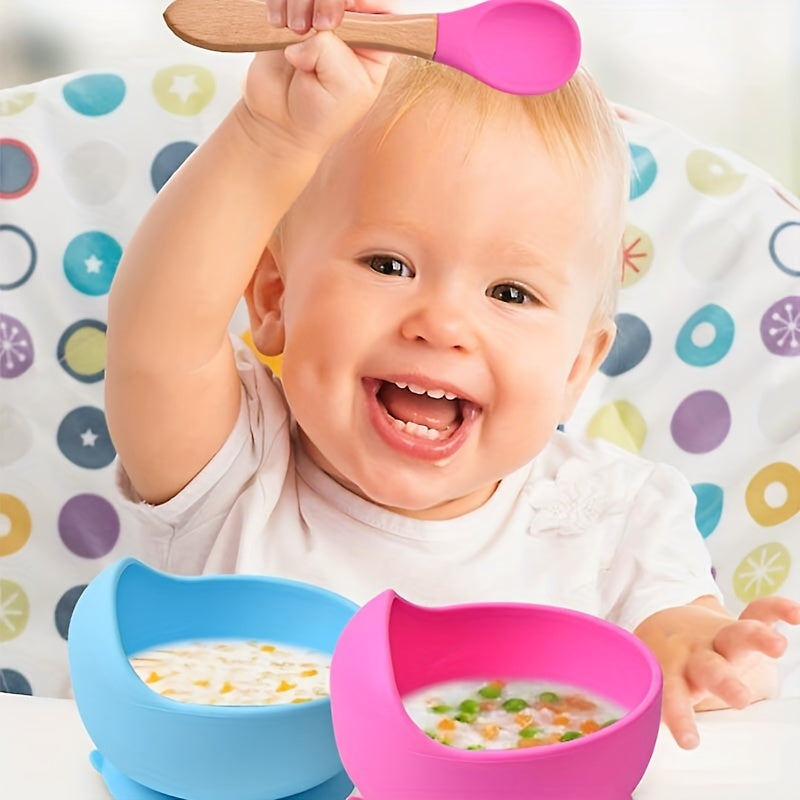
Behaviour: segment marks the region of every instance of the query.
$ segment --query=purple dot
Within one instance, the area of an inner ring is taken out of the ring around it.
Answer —
[[[32,338],[27,328],[17,319],[9,315],[0,313],[0,378],[15,378],[27,371],[33,362],[34,354]]]
[[[716,391],[704,390],[689,395],[680,403],[671,420],[671,433],[676,444],[684,450],[691,453],[705,453],[715,449],[724,441],[731,427],[731,414],[728,404],[723,396]]]
[[[120,523],[118,514],[112,505],[102,497],[92,494],[82,494],[74,497],[66,502],[59,513],[58,528],[62,541],[72,553],[85,558],[99,558],[108,554],[116,544],[120,531]]]
[[[776,302],[768,308],[762,318],[760,328],[762,340],[769,351],[779,356],[800,356],[800,296],[787,296]]]

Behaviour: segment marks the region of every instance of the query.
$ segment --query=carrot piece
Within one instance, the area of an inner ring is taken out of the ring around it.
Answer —
[[[482,730],[482,734],[485,739],[489,740],[493,740],[497,738],[499,734],[499,727],[494,724],[488,724],[483,726]]]
[[[450,731],[455,730],[456,724],[454,720],[450,718],[446,717],[437,722],[437,729],[445,731]]]
[[[552,724],[565,726],[569,724],[570,720],[569,715],[565,714],[556,714],[552,719]]]
[[[580,728],[581,732],[586,733],[591,733],[596,731],[600,729],[600,724],[596,720],[592,719],[587,719],[581,724]]]
[[[521,712],[516,714],[514,718],[517,725],[523,728],[533,723],[533,716],[530,714],[525,712]]]
[[[276,689],[277,692],[283,692],[287,691],[296,687],[296,684],[290,683],[285,680],[282,680]]]

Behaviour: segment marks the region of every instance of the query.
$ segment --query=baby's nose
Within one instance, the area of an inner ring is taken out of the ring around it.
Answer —
[[[452,301],[446,303],[442,302],[422,304],[407,314],[402,323],[401,332],[406,339],[424,341],[433,346],[443,348],[453,348],[467,351],[475,349],[478,340],[474,316],[464,304]]]

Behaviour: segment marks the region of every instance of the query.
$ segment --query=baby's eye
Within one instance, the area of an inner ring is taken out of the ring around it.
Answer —
[[[507,283],[501,283],[487,289],[486,295],[503,303],[511,303],[522,304],[528,302],[535,302],[535,298],[530,293],[516,285]]]
[[[365,263],[374,271],[381,274],[400,277],[413,277],[413,272],[405,263],[395,257],[383,255],[377,255],[365,259]]]

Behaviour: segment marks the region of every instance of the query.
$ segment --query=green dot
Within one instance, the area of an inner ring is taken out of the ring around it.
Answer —
[[[539,700],[545,703],[555,703],[559,702],[561,698],[557,693],[550,691],[543,691],[538,696]]]
[[[533,726],[528,726],[519,730],[519,736],[526,739],[535,737],[541,733],[541,729]]]
[[[528,707],[528,703],[524,699],[518,698],[510,698],[502,704],[504,709],[509,712],[518,712]]]
[[[583,736],[582,732],[570,730],[563,733],[559,740],[563,742],[573,740]]]
[[[28,598],[21,586],[10,580],[0,579],[0,642],[8,641],[18,636],[25,628],[28,622],[30,611]]]
[[[478,694],[487,699],[495,699],[501,696],[502,686],[496,683],[489,683],[478,690]]]

